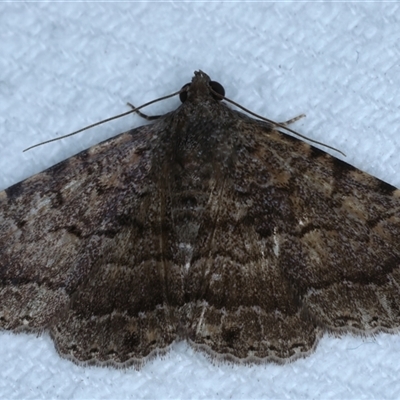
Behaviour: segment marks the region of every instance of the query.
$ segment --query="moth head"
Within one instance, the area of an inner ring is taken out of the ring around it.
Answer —
[[[190,97],[210,96],[211,95],[214,99],[219,101],[222,100],[225,93],[225,89],[220,83],[215,81],[211,81],[207,75],[201,71],[196,71],[191,83],[188,83],[183,86],[179,95],[181,103],[183,103]]]

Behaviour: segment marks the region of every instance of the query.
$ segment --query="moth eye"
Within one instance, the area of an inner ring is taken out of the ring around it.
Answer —
[[[212,90],[218,94],[222,96],[226,95],[225,94],[225,90],[223,86],[218,82],[214,81],[210,81],[209,84]],[[214,95],[213,97],[218,100],[222,100],[221,98]]]
[[[190,83],[188,83],[184,85],[181,89],[181,91],[179,95],[180,100],[183,104],[186,100],[187,98],[187,92],[186,90],[182,90],[190,86]]]

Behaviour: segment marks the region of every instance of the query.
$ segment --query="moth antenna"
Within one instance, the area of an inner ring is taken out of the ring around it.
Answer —
[[[69,137],[94,127],[119,118],[125,116],[134,112],[138,112],[139,109],[143,108],[152,104],[172,97],[177,95],[181,93],[182,89],[169,95],[164,96],[151,101],[140,106],[136,108],[129,103],[127,104],[134,108],[133,109],[124,113],[111,117],[95,123],[87,126],[71,133],[39,143],[29,147],[22,151],[25,152],[34,148],[56,141]],[[140,116],[143,113],[139,113]]]
[[[156,115],[150,116],[139,111],[134,105],[129,102],[127,102],[127,105],[131,107],[135,113],[137,113],[140,117],[150,121],[153,120],[155,120],[161,117],[161,115]]]
[[[345,153],[331,146],[326,144],[309,138],[287,127],[286,125],[306,116],[303,114],[284,123],[278,123],[255,113],[251,111],[232,100],[216,92],[210,87],[211,92],[220,98],[225,100],[246,112],[262,120],[272,124],[275,126],[280,127],[291,133],[312,143],[320,145],[330,149],[339,153],[346,157]]]
[[[183,89],[165,96],[153,100],[135,108],[130,102],[126,103],[133,109],[126,112],[103,120],[87,126],[71,133],[36,144],[23,150],[25,152],[37,147],[72,136],[94,127],[135,112],[147,120],[153,120],[158,118],[161,116],[148,116],[138,111],[141,110],[140,109],[152,104],[175,96],[181,93]],[[346,156],[342,151],[324,143],[311,139],[287,127],[286,125],[306,115],[303,114],[285,123],[278,123],[253,112],[236,102],[216,92],[210,87],[211,92],[220,98],[225,100],[246,112],[262,120],[284,129],[289,132],[293,133],[297,136],[309,141],[309,142],[323,146]]]

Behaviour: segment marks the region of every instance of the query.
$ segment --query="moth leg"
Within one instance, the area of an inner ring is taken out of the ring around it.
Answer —
[[[297,116],[284,122],[281,122],[278,124],[286,126],[292,124],[300,119],[304,118],[305,117],[307,116],[305,114],[301,114]]]
[[[136,113],[141,117],[147,120],[152,121],[150,120],[155,120],[161,117],[161,115],[149,116],[146,114],[145,114],[138,110],[135,110]],[[128,102],[127,101],[127,105],[133,109],[137,108],[135,106]]]

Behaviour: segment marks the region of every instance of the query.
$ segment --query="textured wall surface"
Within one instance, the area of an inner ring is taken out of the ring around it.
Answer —
[[[0,190],[48,167],[106,138],[143,123],[139,117],[129,116],[70,138],[23,153],[23,149],[38,142],[50,139],[127,110],[125,103],[129,101],[137,105],[177,90],[191,79],[194,70],[201,69],[225,86],[227,96],[255,112],[280,122],[305,112],[308,116],[293,127],[301,133],[346,152],[346,161],[400,188],[400,137],[398,133],[400,118],[400,34],[399,27],[400,5],[392,3],[336,3],[332,4],[302,3],[210,3],[58,3],[1,3],[0,12]],[[141,370],[80,367],[58,356],[49,336],[19,335],[0,332],[0,398],[7,398],[297,398],[398,398],[400,394],[400,335],[381,335],[365,338],[347,336],[339,339],[325,336],[312,356],[283,366],[269,364],[260,366],[214,365],[203,355],[195,352],[183,343],[177,343],[165,357],[152,360]],[[177,107],[179,99],[170,99],[145,110],[151,114],[163,113]]]

